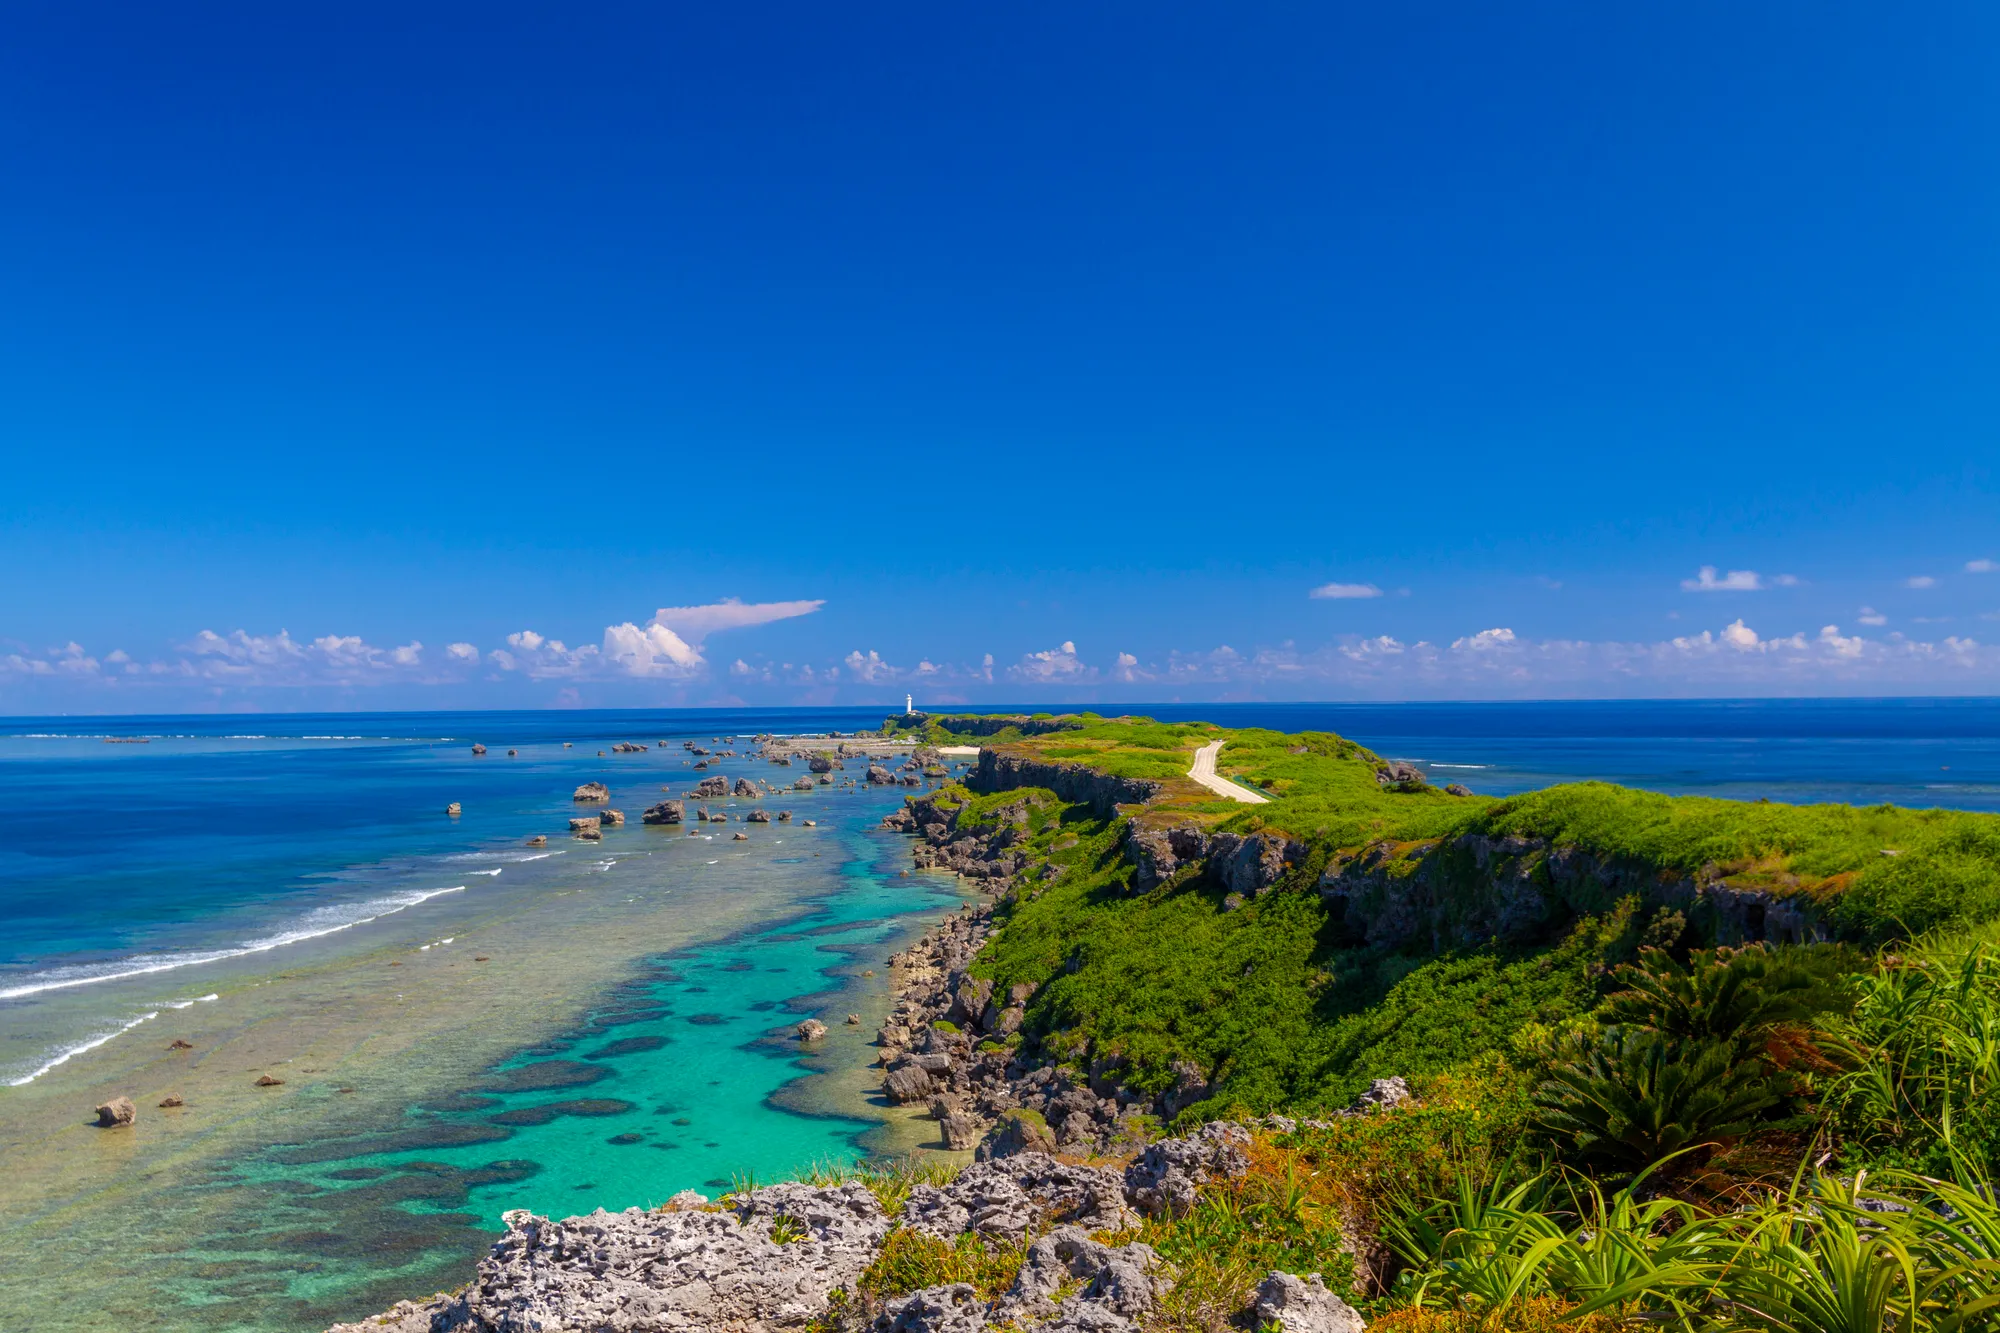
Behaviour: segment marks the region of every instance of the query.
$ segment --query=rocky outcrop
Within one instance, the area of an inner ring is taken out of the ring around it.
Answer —
[[[976,826],[961,821],[962,809],[954,804],[941,804],[939,792],[918,798],[907,798],[904,807],[884,817],[882,826],[919,835],[920,841],[912,850],[913,863],[917,869],[949,870],[969,878],[988,880],[988,891],[998,894],[1010,886],[1013,878],[1028,862],[1022,846],[1027,840],[1030,805],[1027,798],[985,813]]]
[[[891,785],[897,780],[886,768],[872,764],[868,768],[866,774],[866,781],[872,785]]]
[[[683,823],[685,816],[685,806],[682,800],[664,800],[645,810],[642,815],[642,823],[650,825],[670,825]]]
[[[1002,754],[992,749],[981,749],[976,767],[966,780],[968,787],[983,794],[1028,787],[1049,788],[1065,801],[1088,804],[1100,816],[1109,816],[1118,805],[1147,803],[1164,791],[1163,784],[1142,779],[1112,776],[1077,764]]]
[[[1309,850],[1307,844],[1271,830],[1245,835],[1207,832],[1191,824],[1166,827],[1149,826],[1135,819],[1127,832],[1126,855],[1135,867],[1134,892],[1148,893],[1186,866],[1204,864],[1205,872],[1229,892],[1255,899],[1270,891],[1291,868],[1306,861]]]
[[[831,756],[824,754],[815,754],[808,759],[808,770],[814,774],[824,774],[829,773],[833,770],[835,761]]]
[[[1139,1218],[1127,1204],[1119,1175],[1101,1168],[1067,1163],[1037,1151],[973,1163],[945,1186],[918,1185],[913,1188],[903,1210],[904,1225],[943,1240],[970,1233],[1018,1242],[1054,1223],[1071,1223],[1090,1231],[1119,1230],[1138,1224]]]
[[[1735,885],[1713,864],[1692,875],[1662,870],[1659,866],[1518,835],[1468,833],[1445,842],[1377,843],[1333,857],[1318,885],[1337,929],[1351,942],[1386,948],[1420,946],[1439,951],[1498,940],[1521,943],[1551,936],[1582,914],[1609,911],[1623,898],[1635,896],[1646,909],[1679,911],[1704,921],[1717,943],[1798,942],[1830,938],[1809,896],[1779,887]]]
[[[1248,1147],[1252,1137],[1241,1125],[1221,1121],[1209,1123],[1189,1137],[1165,1140],[1149,1145],[1125,1171],[1124,1186],[1135,1207],[1150,1216],[1181,1215],[1192,1209],[1198,1200],[1200,1187],[1208,1182],[1243,1176],[1249,1169]]]
[[[1365,1333],[1366,1323],[1361,1315],[1327,1289],[1317,1272],[1302,1279],[1292,1274],[1274,1271],[1257,1287],[1253,1300],[1252,1311],[1260,1328],[1275,1328],[1284,1333]]]
[[[791,1182],[753,1191],[720,1208],[690,1202],[661,1211],[598,1212],[557,1222],[521,1210],[504,1215],[508,1231],[479,1265],[477,1277],[463,1292],[412,1308],[429,1313],[431,1328],[460,1333],[529,1333],[533,1330],[621,1330],[627,1333],[692,1333],[723,1329],[746,1333],[799,1329],[825,1310],[831,1290],[852,1283],[867,1265],[890,1226],[874,1196],[859,1183],[824,1189]],[[368,1324],[343,1326],[334,1333],[360,1333]]]
[[[614,809],[608,809],[601,812],[599,817],[601,825],[605,827],[613,827],[622,826],[625,822],[625,816],[622,811]]]
[[[1385,761],[1376,767],[1374,777],[1378,787],[1388,790],[1403,792],[1420,792],[1428,786],[1426,775],[1412,764],[1400,761]]]
[[[120,1096],[94,1108],[97,1126],[105,1128],[124,1127],[132,1126],[136,1119],[136,1107],[129,1097]]]
[[[767,824],[771,822],[771,817],[768,812],[761,808],[754,808],[744,816],[745,822],[759,824]]]
[[[608,801],[610,797],[609,790],[603,782],[591,781],[578,786],[573,793],[573,801],[582,802]]]
[[[573,834],[584,835],[597,832],[601,824],[601,817],[597,815],[574,817],[568,821],[569,829]]]
[[[729,793],[728,778],[718,775],[701,778],[690,794],[694,799],[710,799],[726,797]]]
[[[732,791],[733,796],[756,800],[762,795],[762,789],[750,779],[738,777],[735,781]]]
[[[816,1019],[807,1019],[797,1025],[796,1031],[799,1041],[807,1043],[814,1042],[824,1038],[828,1030],[825,1024]]]

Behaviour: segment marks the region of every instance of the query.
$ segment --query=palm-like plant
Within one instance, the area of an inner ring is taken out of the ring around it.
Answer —
[[[1702,1145],[1739,1137],[1768,1122],[1765,1114],[1785,1102],[1785,1087],[1765,1066],[1755,1062],[1737,1062],[1729,1045],[1679,1042],[1643,1030],[1612,1028],[1580,1061],[1556,1068],[1535,1093],[1535,1126],[1570,1161],[1627,1179],[1658,1162]]]

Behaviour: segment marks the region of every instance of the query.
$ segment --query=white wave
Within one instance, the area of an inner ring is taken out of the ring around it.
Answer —
[[[492,869],[476,870],[465,872],[469,874],[480,875],[497,876],[501,874],[502,870],[497,867]]]
[[[158,1016],[158,1010],[148,1012],[111,1031],[102,1033],[59,1052],[39,1068],[21,1078],[10,1080],[9,1086],[24,1086],[77,1056],[102,1046],[119,1036]]]
[[[160,1002],[162,1007],[177,1010],[183,1010],[189,1008],[198,1003],[218,1001],[220,996],[214,992],[207,995],[196,997],[192,999]]]
[[[1430,767],[1438,768],[1461,769],[1484,769],[1492,767],[1486,764],[1470,764],[1435,762]]]
[[[31,976],[21,984],[0,990],[0,1000],[15,999],[47,991],[125,979],[216,962],[270,950],[366,924],[445,894],[463,892],[464,885],[438,889],[413,891],[357,903],[320,907],[306,914],[292,928],[275,935],[248,941],[234,948],[178,953],[142,954],[104,963],[58,968]]]

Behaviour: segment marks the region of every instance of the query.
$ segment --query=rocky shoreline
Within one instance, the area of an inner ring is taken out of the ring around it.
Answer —
[[[400,1305],[370,1320],[334,1326],[328,1333],[689,1333],[699,1330],[763,1333],[810,1328],[845,1333],[977,1333],[983,1330],[1033,1328],[1042,1333],[1137,1333],[1174,1284],[1173,1268],[1144,1243],[1106,1244],[1092,1235],[1132,1230],[1145,1218],[1185,1214],[1206,1184],[1246,1174],[1250,1133],[1242,1126],[1219,1121],[1190,1136],[1156,1143],[1122,1167],[1077,1163],[1032,1150],[1005,1153],[974,1165],[943,1185],[916,1183],[901,1201],[860,1179],[822,1186],[788,1182],[712,1200],[688,1190],[659,1210],[599,1211],[557,1222],[523,1211],[506,1214],[507,1233],[480,1263],[476,1279],[459,1291]],[[861,1279],[897,1228],[951,1244],[969,1238],[1023,1248],[1021,1264],[1007,1288],[987,1299],[970,1283],[945,1283],[875,1301],[861,1291]],[[1314,1276],[1272,1272],[1259,1283],[1243,1316],[1286,1333],[1362,1333],[1363,1319]]]

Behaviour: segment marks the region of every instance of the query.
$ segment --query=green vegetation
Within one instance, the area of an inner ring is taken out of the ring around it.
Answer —
[[[1401,1074],[1417,1088],[1418,1106],[1258,1135],[1250,1177],[1210,1188],[1196,1212],[1135,1231],[1182,1272],[1166,1319],[1173,1328],[1220,1329],[1271,1267],[1343,1278],[1354,1261],[1377,1327],[1414,1333],[1556,1328],[1971,1330],[2000,1311],[2000,1215],[1989,1188],[2000,1154],[2000,817],[1959,812],[1678,798],[1583,782],[1502,799],[1456,794],[1390,774],[1382,757],[1329,732],[1295,735],[1083,715],[1050,732],[1011,726],[980,741],[1007,754],[1160,782],[1161,799],[1106,819],[1043,790],[935,795],[967,828],[1012,825],[1032,868],[996,906],[998,929],[971,969],[999,986],[1034,985],[1020,1041],[1030,1052],[1150,1094],[1205,1085],[1176,1123],[1277,1112],[1307,1117],[1344,1107],[1372,1079]],[[1155,830],[1267,835],[1295,846],[1278,880],[1240,895],[1187,866],[1140,894],[1127,820]],[[1369,946],[1317,892],[1324,874],[1353,866],[1418,916],[1397,947]],[[1007,1257],[906,1240],[872,1291],[922,1279],[988,1281]],[[1195,749],[1222,737],[1219,770],[1273,796],[1257,807],[1221,800],[1185,777]],[[1434,922],[1477,920],[1506,894],[1527,903],[1503,935],[1451,934]],[[1786,943],[1758,938],[1782,914],[1788,938],[1818,934],[1831,942]],[[1383,1242],[1353,1255],[1341,1232]],[[949,742],[951,718],[923,724]]]

